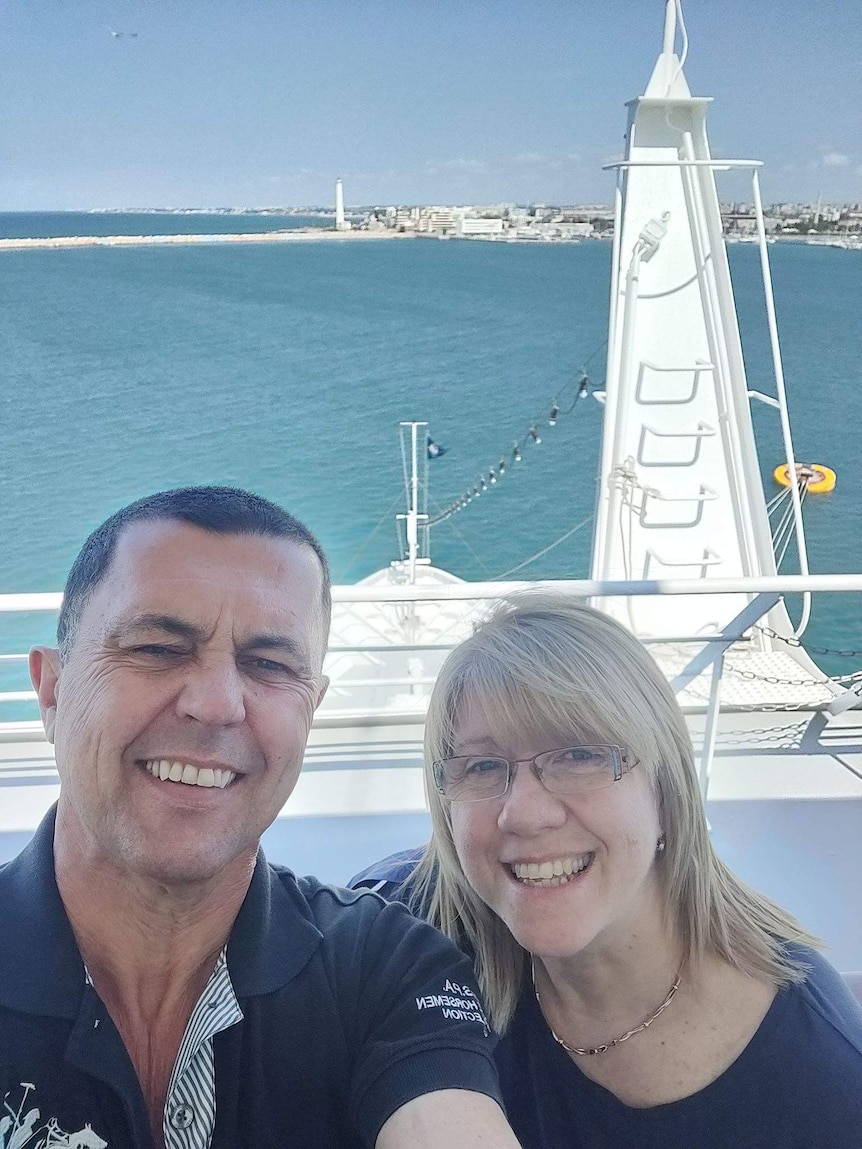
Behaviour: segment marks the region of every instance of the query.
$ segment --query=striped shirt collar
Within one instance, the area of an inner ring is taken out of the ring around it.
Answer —
[[[213,1038],[216,1034],[243,1020],[244,1016],[235,995],[227,965],[226,950],[224,946],[202,993],[193,1010],[184,1034],[173,1069],[166,1099],[163,1124],[163,1133],[166,1149],[209,1149],[215,1125],[216,1113],[215,1068]],[[90,972],[85,964],[85,983],[96,990]]]
[[[213,1038],[216,1034],[243,1020],[243,1014],[235,995],[226,960],[226,949],[223,948],[206,986],[193,1011],[182,1040],[171,1078],[166,1101],[163,1128],[166,1149],[209,1149],[216,1120],[215,1068]]]

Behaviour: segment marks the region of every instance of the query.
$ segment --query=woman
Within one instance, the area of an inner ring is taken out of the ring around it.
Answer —
[[[582,1147],[862,1147],[862,1014],[835,971],[815,951],[816,942],[790,916],[738,880],[717,857],[710,842],[687,730],[673,693],[643,645],[612,619],[567,597],[539,592],[505,601],[444,664],[430,702],[425,735],[433,838],[409,880],[414,901],[440,929],[471,948],[492,1022],[503,1034],[498,1061],[510,1121],[526,1149]],[[366,873],[385,880],[398,867]]]

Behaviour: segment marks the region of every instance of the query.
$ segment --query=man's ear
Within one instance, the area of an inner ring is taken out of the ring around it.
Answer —
[[[43,646],[36,646],[30,651],[29,662],[31,681],[37,693],[43,724],[48,741],[53,745],[56,714],[58,689],[61,670],[59,652],[54,648]]]

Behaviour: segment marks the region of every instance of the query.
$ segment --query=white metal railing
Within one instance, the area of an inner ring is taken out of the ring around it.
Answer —
[[[725,653],[787,594],[862,592],[862,574],[835,575],[781,575],[750,578],[714,578],[673,580],[549,580],[537,582],[465,583],[422,585],[333,586],[332,595],[334,604],[449,602],[480,602],[497,598],[503,594],[540,588],[557,590],[579,598],[601,598],[679,595],[745,594],[751,597],[744,609],[717,634],[645,637],[646,644],[690,644],[700,647],[671,683],[680,692],[697,677],[708,672],[711,676],[699,768],[702,790],[706,797],[721,708],[721,689]],[[435,678],[427,673],[400,674],[381,668],[380,675],[358,676],[353,669],[334,681],[335,692],[401,688],[413,694],[420,688],[413,706],[360,705],[320,715],[318,726],[365,726],[381,724],[423,722],[428,688]],[[369,656],[397,652],[405,655],[449,651],[456,642],[381,642],[379,636],[371,644],[338,642],[330,648],[329,657],[350,655]],[[57,593],[0,594],[0,616],[28,612],[57,612],[63,597]],[[0,722],[0,739],[37,737],[38,722]],[[0,691],[0,705],[36,700],[33,690]],[[856,703],[856,693],[837,692],[834,713]],[[0,655],[4,663],[25,662],[27,656],[18,652]]]
[[[862,573],[842,574],[774,575],[751,577],[675,580],[527,580],[504,582],[464,582],[428,585],[336,585],[332,587],[333,603],[347,603],[431,601],[461,601],[494,599],[505,593],[536,588],[560,590],[578,597],[616,597],[666,595],[728,594],[774,592],[782,595],[808,592],[862,592]],[[59,611],[63,595],[58,592],[0,594],[0,613],[46,612]]]
[[[442,585],[344,586],[333,587],[333,601],[337,603],[432,601],[465,601],[497,598],[503,593],[539,588],[559,590],[580,597],[622,597],[659,595],[740,594],[778,593],[782,595],[808,592],[862,592],[862,573],[833,575],[775,575],[751,577],[674,580],[548,580],[501,582],[467,582]]]

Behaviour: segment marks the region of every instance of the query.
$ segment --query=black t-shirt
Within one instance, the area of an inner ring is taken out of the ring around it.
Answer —
[[[474,980],[469,961],[437,931],[375,895],[338,890],[267,864],[261,854],[227,947],[227,967],[244,1019],[214,1036],[216,1120],[211,1149],[354,1149],[372,1145],[388,1117],[409,1100],[436,1089],[463,1088],[500,1098],[491,1054],[495,1044],[473,990]],[[0,868],[0,1146],[30,1149],[45,1145],[107,1145],[107,1149],[149,1149],[151,1141],[143,1094],[119,1034],[86,974],[53,877],[53,811],[18,858]]]
[[[648,1108],[631,1108],[586,1076],[554,1039],[538,1008],[532,987],[525,988],[512,1024],[497,1049],[497,1062],[509,1121],[525,1149],[769,1149],[862,1149],[862,1013],[834,968],[816,953],[805,949],[799,955],[813,967],[804,984],[781,989],[757,1031],[735,1062],[714,1082],[685,1099]]]
[[[793,953],[812,968],[804,983],[782,989],[746,1049],[718,1079],[694,1095],[669,1104],[646,1108],[627,1107],[605,1088],[590,1080],[553,1038],[535,1000],[532,987],[525,988],[512,1024],[495,1052],[507,1115],[524,1149],[862,1149],[862,1011],[833,967],[813,950],[793,946]],[[410,902],[412,873],[423,852],[421,848],[401,852],[373,865],[352,879],[350,886],[375,889],[386,897]]]

